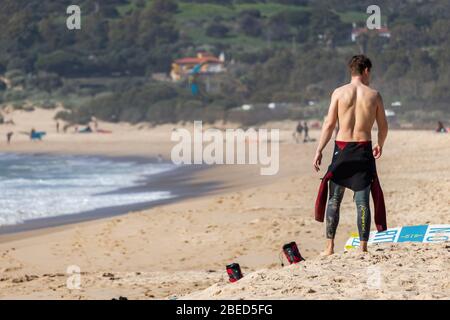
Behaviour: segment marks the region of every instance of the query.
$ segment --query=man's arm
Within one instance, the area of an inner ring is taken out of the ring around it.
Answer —
[[[382,154],[382,150],[388,134],[388,124],[386,116],[385,111],[383,100],[380,94],[378,92],[377,98],[377,102],[376,119],[378,130],[378,139],[377,143],[373,149],[373,154],[376,159],[380,158]]]
[[[337,122],[338,116],[338,100],[336,91],[334,91],[331,98],[331,101],[327,117],[323,125],[318,147],[316,153],[314,160],[313,165],[316,171],[319,171],[321,163],[322,157],[322,152],[331,138]]]

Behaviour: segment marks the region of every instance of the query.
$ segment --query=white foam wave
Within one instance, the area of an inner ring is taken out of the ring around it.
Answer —
[[[0,153],[0,226],[16,224],[33,219],[66,215],[107,207],[128,205],[171,198],[173,195],[168,191],[125,193],[111,193],[116,190],[134,186],[145,176],[149,176],[171,170],[175,167],[170,164],[146,163],[131,161],[114,161],[97,157],[38,156],[7,154]]]

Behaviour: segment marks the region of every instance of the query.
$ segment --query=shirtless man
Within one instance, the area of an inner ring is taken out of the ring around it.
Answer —
[[[348,65],[351,72],[351,82],[335,90],[332,95],[328,115],[324,123],[319,144],[313,162],[314,169],[318,172],[322,161],[322,152],[331,138],[336,125],[340,125],[336,138],[336,147],[331,165],[323,183],[329,182],[329,191],[328,205],[326,209],[326,229],[327,243],[324,255],[330,255],[334,253],[334,240],[339,220],[339,210],[346,186],[356,192],[354,198],[357,208],[357,221],[360,239],[360,249],[366,253],[371,221],[369,197],[371,191],[375,193],[374,184],[378,187],[376,191],[377,202],[382,201],[381,205],[375,204],[375,210],[380,209],[379,217],[376,212],[375,220],[379,231],[386,229],[384,198],[376,175],[375,160],[381,157],[388,131],[388,126],[382,98],[380,94],[369,86],[372,64],[370,60],[362,54],[352,57]],[[378,142],[372,147],[371,131],[376,120],[378,128]],[[323,193],[316,203],[316,220],[323,221],[323,214],[324,208],[322,204],[322,218],[318,212],[319,202],[326,200],[326,190],[324,199]],[[321,190],[327,186],[321,186]],[[345,186],[339,184],[341,181]]]

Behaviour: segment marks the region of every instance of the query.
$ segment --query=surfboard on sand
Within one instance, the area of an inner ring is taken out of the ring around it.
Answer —
[[[378,232],[374,231],[370,233],[368,245],[379,243],[394,243],[409,242],[432,243],[436,243],[448,241],[450,240],[450,224],[442,225],[429,225],[407,226],[392,228],[382,232]],[[358,248],[360,244],[359,235],[355,232],[347,241],[345,245],[345,250],[348,250]]]

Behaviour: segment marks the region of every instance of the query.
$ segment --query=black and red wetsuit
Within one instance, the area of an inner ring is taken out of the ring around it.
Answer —
[[[375,215],[375,223],[378,231],[384,231],[387,229],[386,212],[384,197],[377,174],[375,159],[373,155],[371,141],[361,142],[344,142],[336,141],[333,155],[332,162],[320,185],[315,207],[315,219],[320,222],[324,221],[326,208],[328,197],[328,185],[331,180],[331,187],[329,207],[327,211],[327,223],[336,224],[337,228],[336,218],[333,222],[333,212],[339,214],[339,206],[342,199],[343,192],[343,188],[347,188],[353,190],[356,196],[354,200],[358,200],[358,194],[361,194],[358,206],[358,221],[361,240],[367,241],[368,234],[366,229],[370,229],[370,221],[367,225],[367,213],[370,219],[370,207],[367,203],[361,211],[360,208],[362,199],[368,198],[368,192],[371,192],[374,203]],[[365,215],[364,219],[360,218],[361,213]],[[330,239],[331,234],[327,231],[327,235]]]

